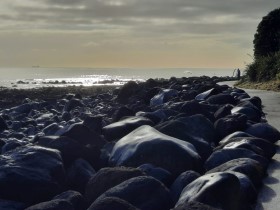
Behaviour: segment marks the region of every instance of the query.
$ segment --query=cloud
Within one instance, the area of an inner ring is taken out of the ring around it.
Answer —
[[[176,24],[180,27],[183,23],[188,27],[197,24],[203,25],[207,24],[212,25],[225,25],[225,29],[228,24],[240,24],[260,21],[260,17],[279,5],[278,0],[271,0],[267,1],[259,0],[233,0],[229,1],[217,0],[205,1],[189,0],[118,0],[44,0],[40,1],[30,0],[2,0],[0,6],[9,10],[9,14],[1,15],[1,28],[4,29],[8,26],[2,23],[9,21],[15,22],[10,27],[17,27],[18,23],[27,29],[32,25],[36,25],[39,29],[46,28],[55,30],[58,26],[62,29],[69,30],[93,30],[98,28],[96,23],[103,25],[108,25],[109,28],[122,26],[136,28],[138,26],[142,29],[144,25],[162,26]],[[189,27],[188,31],[192,31]]]
[[[79,0],[0,0],[0,28],[2,35],[1,48],[14,53],[21,48],[21,53],[26,49],[34,49],[46,52],[55,47],[74,51],[78,49],[81,55],[85,50],[88,56],[91,48],[95,50],[92,55],[103,52],[104,56],[112,51],[127,51],[126,57],[131,52],[144,52],[145,48],[151,47],[158,50],[154,54],[164,51],[187,51],[196,46],[202,51],[198,54],[216,50],[219,54],[223,50],[243,51],[252,49],[252,41],[256,28],[262,17],[275,8],[279,7],[279,0],[205,0]],[[21,40],[16,44],[12,44],[16,39]],[[29,39],[23,36],[28,33]]]

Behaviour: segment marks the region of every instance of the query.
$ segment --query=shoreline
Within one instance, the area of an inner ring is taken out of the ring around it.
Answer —
[[[100,86],[77,86],[55,87],[45,87],[25,89],[3,88],[0,89],[0,110],[4,108],[7,108],[21,104],[24,99],[28,98],[32,100],[47,100],[45,101],[53,100],[61,98],[65,95],[70,94],[80,94],[82,97],[91,96],[109,91],[111,91],[120,86],[110,85],[102,85]]]
[[[72,85],[60,87],[52,86],[48,87],[24,88],[0,87],[0,110],[21,104],[24,99],[28,98],[32,100],[47,100],[47,101],[61,98],[68,94],[79,94],[83,97],[92,96],[114,90],[114,89],[122,87],[126,83],[119,85],[112,85],[103,83],[105,84],[88,86],[78,85],[80,86]],[[213,77],[204,76],[200,77],[190,77],[190,79],[199,78],[209,78],[213,79],[217,82],[224,81],[232,81],[236,78],[230,77]],[[161,78],[159,79],[155,79],[155,81],[166,81],[170,80]],[[136,82],[140,84],[146,82],[142,82]]]

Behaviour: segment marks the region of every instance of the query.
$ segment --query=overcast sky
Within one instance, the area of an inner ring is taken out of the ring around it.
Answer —
[[[0,67],[29,67],[35,65],[50,67],[211,67],[230,68],[243,67],[252,60],[248,54],[253,54],[253,38],[257,25],[268,12],[280,6],[279,0],[0,0]]]

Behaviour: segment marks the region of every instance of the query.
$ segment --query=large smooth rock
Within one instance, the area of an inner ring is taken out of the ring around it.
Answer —
[[[256,137],[262,138],[270,141],[273,143],[277,142],[280,138],[280,133],[277,129],[270,125],[266,123],[259,123],[252,125],[247,129],[246,128],[245,132],[252,135]]]
[[[262,179],[265,174],[265,171],[261,164],[257,161],[249,158],[237,158],[239,159],[234,159],[223,164],[207,172],[207,174],[209,174],[217,172],[229,172],[227,171],[239,172],[249,177],[252,182],[254,185],[255,186],[260,186],[261,182],[262,184]]]
[[[249,158],[253,159],[257,161],[265,168],[268,166],[268,160],[262,156],[258,155],[254,152],[250,150],[242,148],[227,148],[229,149],[224,149],[218,150],[212,153],[212,154],[207,160],[204,165],[204,166],[207,172],[208,171],[224,163],[234,159],[243,158]]]
[[[173,183],[170,188],[170,192],[173,200],[175,204],[177,202],[183,189],[189,184],[193,181],[200,177],[200,174],[196,172],[192,171],[186,171],[179,175]]]
[[[235,175],[228,173],[213,173],[202,176],[189,184],[183,190],[177,203],[176,202],[176,207],[191,202],[198,202],[206,204],[215,208],[226,210],[238,210],[239,206],[240,196],[240,184],[238,179]]]
[[[172,202],[169,191],[161,182],[154,178],[149,176],[142,176],[136,177],[123,182],[120,184],[110,189],[101,195],[97,200],[109,197],[116,197],[124,200],[130,203],[136,207],[142,210],[169,210],[172,206]]]
[[[150,101],[150,106],[157,106],[161,105],[169,100],[174,97],[178,96],[178,91],[173,89],[164,89],[162,90],[161,90],[159,94],[155,95]]]
[[[99,196],[109,189],[131,178],[146,175],[141,170],[133,168],[119,167],[116,167],[112,168],[103,168],[98,171],[88,182],[87,187],[86,185],[85,197],[89,205],[95,201]]]
[[[100,199],[92,204],[87,210],[140,210],[128,202],[122,199],[115,197],[106,197],[102,199]]]
[[[63,181],[64,183],[65,174],[62,161],[60,154],[57,150],[34,146],[23,146],[15,149],[0,156],[0,197],[30,204],[38,203],[52,197],[60,191]]]
[[[106,139],[106,140],[110,141],[117,140],[121,138],[129,133],[135,129],[143,125],[149,125],[153,126],[154,124],[150,119],[143,117],[140,116],[136,117],[128,117],[122,120],[108,125],[104,127],[103,128],[103,133]]]
[[[212,148],[210,144],[205,140],[200,137],[195,137],[198,136],[203,136],[203,134],[201,134],[194,136],[192,129],[195,126],[190,126],[186,122],[186,124],[178,120],[170,120],[155,126],[156,129],[161,132],[165,134],[173,137],[191,143],[196,149],[199,155],[201,156],[202,160],[206,160],[211,154],[212,152]],[[202,131],[202,129],[204,127],[200,127]]]
[[[153,128],[149,126],[142,126],[135,130],[118,141],[113,148],[109,162],[110,165],[117,166],[124,166],[137,167],[143,164],[148,163],[152,164],[165,169],[172,173],[173,176],[176,176],[187,170],[201,171],[201,158],[197,153],[193,145],[184,141],[171,137],[161,133]]]

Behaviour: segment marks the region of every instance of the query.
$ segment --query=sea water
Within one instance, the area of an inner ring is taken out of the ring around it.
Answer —
[[[139,81],[144,81],[150,78],[161,78],[168,79],[171,77],[181,77],[206,76],[233,76],[233,68],[223,68],[225,69],[217,68],[50,68],[35,67],[31,68],[0,68],[0,87],[27,88],[31,88],[51,86],[57,86],[80,85],[86,86],[99,85],[120,85],[130,80]]]

